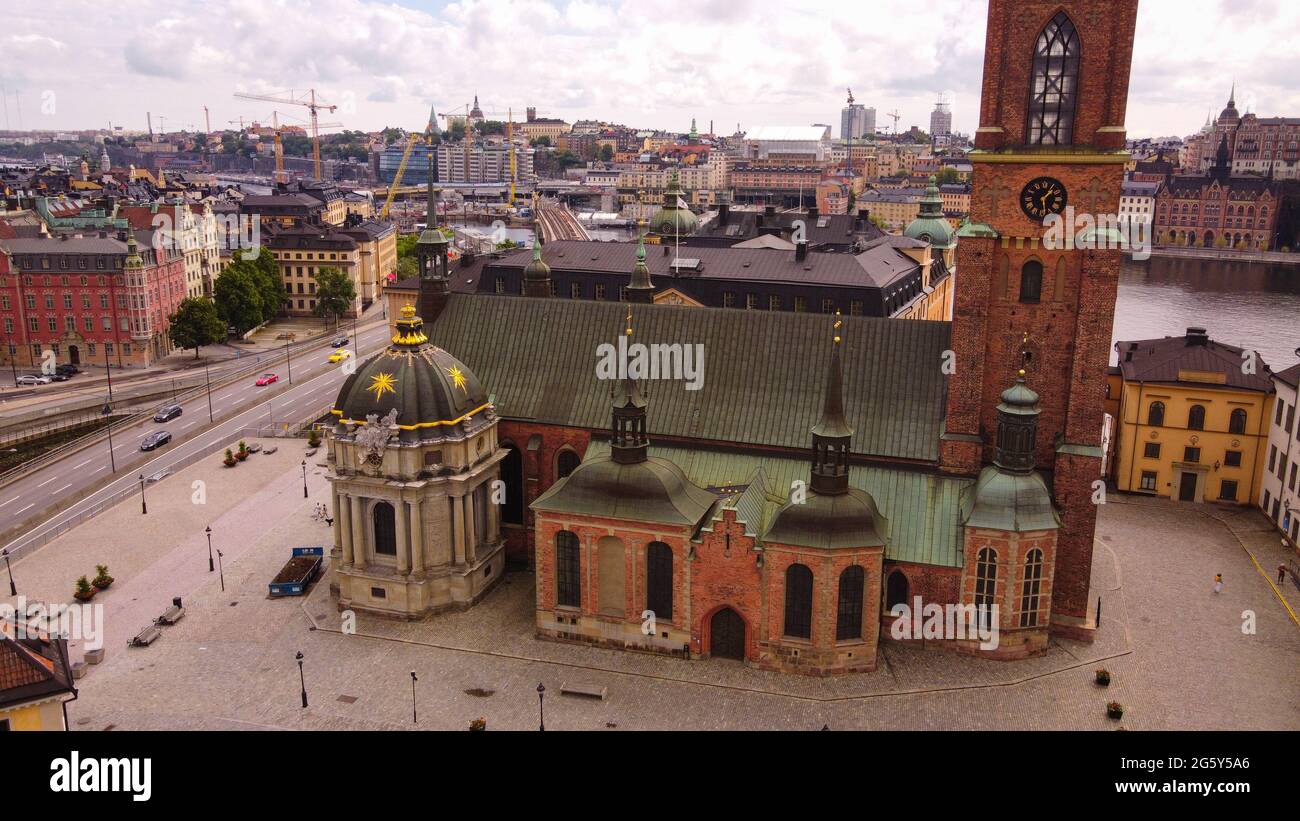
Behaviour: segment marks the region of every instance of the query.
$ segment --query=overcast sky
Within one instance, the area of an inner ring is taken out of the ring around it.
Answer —
[[[5,93],[2,128],[146,127],[146,111],[154,114],[154,127],[203,129],[205,104],[215,130],[240,117],[268,120],[274,108],[305,121],[305,109],[234,99],[233,92],[274,93],[311,88],[341,109],[323,119],[370,131],[388,125],[421,128],[431,103],[441,112],[463,110],[475,93],[491,119],[535,105],[541,117],[590,118],[684,131],[695,116],[704,132],[713,120],[719,134],[760,125],[834,124],[836,136],[848,86],[860,103],[876,108],[878,128],[892,125],[884,112],[899,111],[901,128],[928,127],[930,109],[941,91],[953,102],[955,129],[972,134],[977,124],[986,3],[981,0],[870,0],[863,2],[800,0],[406,0],[400,3],[375,0],[0,0],[0,79]],[[1265,115],[1300,116],[1300,8],[1294,0],[1142,0],[1129,108],[1131,136],[1186,135],[1222,109],[1235,77],[1239,108]]]

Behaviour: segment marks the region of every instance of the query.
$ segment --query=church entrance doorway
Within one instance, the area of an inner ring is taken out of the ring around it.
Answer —
[[[710,655],[715,658],[726,658],[738,660],[745,660],[745,623],[739,614],[731,608],[723,608],[713,616],[711,622]]]
[[[1195,502],[1196,496],[1197,474],[1188,472],[1182,473],[1179,489],[1179,500],[1185,502]]]
[[[72,365],[80,365],[81,363],[79,347],[75,345],[71,345],[68,349],[69,360]]]

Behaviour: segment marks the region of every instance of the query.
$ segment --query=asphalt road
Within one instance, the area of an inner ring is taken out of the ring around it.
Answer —
[[[139,477],[170,470],[195,453],[235,445],[239,429],[302,421],[303,417],[331,403],[347,376],[343,363],[329,363],[328,337],[318,347],[295,354],[292,365],[292,385],[283,358],[266,369],[279,375],[281,381],[265,387],[255,386],[256,374],[211,391],[211,402],[215,416],[249,405],[231,418],[210,424],[207,393],[181,403],[184,414],[165,423],[144,422],[112,428],[112,458],[107,439],[35,470],[0,490],[0,533],[25,523],[29,529],[4,546],[14,554],[75,516],[98,505],[130,485],[139,485]],[[386,323],[358,332],[359,363],[388,344],[389,330]],[[160,430],[172,432],[172,441],[156,451],[140,452],[140,442],[147,434]],[[44,512],[93,487],[95,492],[49,518],[44,518]]]

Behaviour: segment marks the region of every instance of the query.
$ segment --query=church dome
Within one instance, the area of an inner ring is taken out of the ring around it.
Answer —
[[[649,229],[663,237],[693,234],[698,225],[698,218],[688,207],[684,207],[684,194],[680,187],[676,169],[674,169],[668,187],[663,196],[663,205],[649,221]]]
[[[929,243],[934,248],[945,249],[952,246],[954,234],[953,228],[943,214],[943,204],[936,177],[931,176],[927,190],[922,200],[918,217],[904,231],[906,237]]]
[[[765,542],[788,545],[828,549],[884,546],[887,542],[881,532],[887,533],[886,522],[879,512],[873,498],[866,492],[856,488],[849,488],[847,492],[835,495],[809,493],[803,502],[790,501],[778,511],[763,538]]]
[[[388,348],[365,362],[343,383],[332,412],[338,424],[365,424],[370,414],[382,418],[395,410],[400,440],[405,442],[426,441],[463,436],[487,421],[488,397],[476,377],[463,363],[446,351],[429,343],[413,307],[408,305],[402,309],[402,318],[397,321],[397,332]]]
[[[699,524],[719,499],[714,494],[691,483],[677,464],[653,456],[633,463],[621,463],[607,456],[582,463],[566,478],[559,481],[531,505],[533,510],[577,514],[624,520],[693,526]]]

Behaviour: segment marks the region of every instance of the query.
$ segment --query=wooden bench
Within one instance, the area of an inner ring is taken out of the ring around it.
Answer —
[[[607,689],[605,686],[586,683],[572,683],[564,682],[561,686],[560,691],[562,695],[571,695],[604,700],[607,694]]]
[[[157,638],[161,636],[161,631],[158,626],[151,624],[138,633],[129,643],[129,646],[140,647],[144,647],[153,643]]]
[[[155,620],[155,623],[159,625],[173,625],[177,622],[184,616],[185,612],[184,608],[179,606],[173,605]]]

